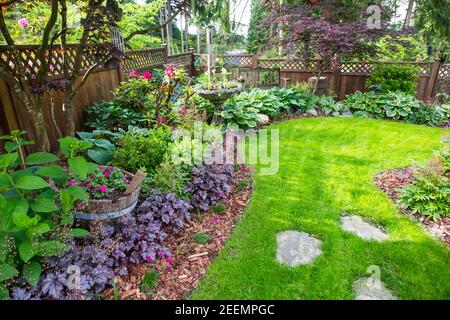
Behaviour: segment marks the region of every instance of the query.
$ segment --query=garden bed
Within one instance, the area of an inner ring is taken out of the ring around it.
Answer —
[[[392,201],[399,207],[400,211],[415,220],[420,222],[429,233],[443,242],[450,249],[450,218],[444,217],[435,221],[430,217],[426,217],[422,215],[413,213],[409,210],[403,207],[399,202],[400,192],[399,190],[412,183],[415,179],[415,174],[419,168],[412,166],[411,167],[399,168],[380,173],[375,177],[375,183],[381,190],[385,192]]]
[[[196,217],[186,223],[185,227],[178,232],[171,232],[163,245],[172,252],[170,269],[161,264],[151,264],[131,265],[129,275],[116,279],[119,292],[115,295],[113,287],[105,292],[105,298],[110,299],[142,299],[169,300],[184,299],[191,291],[197,287],[199,281],[206,273],[207,269],[231,235],[237,223],[249,202],[253,187],[251,181],[252,168],[242,167],[236,171],[237,181],[249,181],[248,185],[240,186],[234,183],[232,192],[221,202],[224,206],[224,212],[219,214],[211,210]],[[149,292],[144,293],[140,287],[145,274],[154,269],[159,275],[155,287]],[[196,234],[207,234],[211,239],[205,244],[197,244]]]

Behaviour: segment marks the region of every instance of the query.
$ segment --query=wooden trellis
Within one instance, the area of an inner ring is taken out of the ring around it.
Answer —
[[[132,70],[142,71],[156,68],[160,68],[167,63],[167,51],[166,46],[162,48],[156,48],[140,50],[131,51],[127,51],[123,62],[125,71],[127,73]]]
[[[48,70],[47,74],[48,78],[63,77],[64,67],[64,59],[67,58],[66,62],[69,68],[69,73],[73,70],[77,53],[77,45],[68,45],[64,50],[59,47],[55,47],[51,50],[46,50],[45,55],[48,59]],[[18,53],[24,68],[24,72],[32,76],[37,76],[41,63],[38,57],[39,46],[34,45],[32,46],[17,46]],[[83,50],[81,58],[81,71],[86,70],[95,64],[100,62],[107,52],[107,48],[100,46],[95,46],[88,46]],[[0,46],[0,63],[12,73],[17,75],[20,70],[16,67],[12,52],[7,46]]]

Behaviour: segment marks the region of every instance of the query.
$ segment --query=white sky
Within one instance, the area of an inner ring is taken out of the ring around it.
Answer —
[[[231,0],[231,10],[230,8],[231,15],[230,19],[231,19],[244,25],[236,30],[237,34],[246,35],[248,30],[248,26],[250,21],[250,12],[251,4],[252,0]],[[399,0],[399,7],[397,10],[397,16],[393,18],[393,22],[402,21],[406,15],[406,11],[408,3],[408,0]],[[189,26],[189,33],[195,34],[197,29],[193,26]],[[137,3],[144,3],[146,0],[136,0]],[[177,23],[180,28],[181,25],[179,19],[178,18]]]

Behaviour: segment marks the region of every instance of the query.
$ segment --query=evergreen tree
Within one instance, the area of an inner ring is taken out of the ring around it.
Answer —
[[[261,0],[252,0],[251,9],[251,15],[248,33],[247,44],[247,52],[254,53],[260,51],[266,43],[268,35],[268,31],[267,28],[262,28],[261,24],[264,20],[266,16],[267,12],[265,5],[263,4]]]

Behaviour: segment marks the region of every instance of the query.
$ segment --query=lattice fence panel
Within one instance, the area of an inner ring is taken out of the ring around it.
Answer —
[[[190,66],[193,62],[192,61],[192,55],[189,51],[188,53],[185,53],[176,55],[168,56],[168,63],[171,64],[172,64],[177,67],[182,67],[186,68]]]
[[[450,78],[450,64],[443,64],[442,66],[441,64],[438,75],[438,79],[447,80],[449,80]]]
[[[341,62],[339,68],[340,66],[340,73],[344,75],[347,74],[365,74],[369,75],[372,70],[373,66],[373,63],[369,62]]]
[[[227,67],[250,67],[252,66],[252,62],[253,56],[251,55],[227,55],[223,56],[219,56],[222,57],[224,61],[224,65]]]
[[[125,56],[124,63],[125,71],[145,69],[150,69],[154,67],[160,66],[166,63],[165,58],[165,49],[161,48],[157,48],[155,49],[150,49],[131,51],[127,51]]]
[[[414,63],[412,64],[419,68],[419,75],[423,76],[427,76],[431,75],[432,63]]]
[[[58,47],[51,50],[47,50],[44,54],[48,61],[48,68],[47,77],[59,77],[63,75],[64,69],[64,58],[66,56],[69,72],[73,71],[74,67],[77,49],[77,45],[69,45],[64,51]],[[41,63],[38,54],[39,46],[17,46],[19,57],[24,68],[24,72],[32,76],[37,76]],[[88,46],[82,53],[80,64],[81,72],[86,70],[95,64],[101,62],[107,52],[107,48],[100,46]],[[17,67],[11,50],[7,47],[0,47],[0,62],[16,76],[20,71]]]

